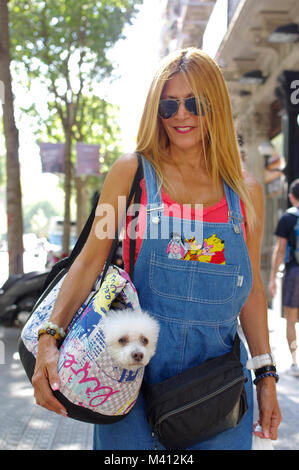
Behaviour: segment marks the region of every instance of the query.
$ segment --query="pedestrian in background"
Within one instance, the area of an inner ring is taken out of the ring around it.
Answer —
[[[299,368],[297,362],[296,352],[297,348],[296,335],[296,322],[298,321],[299,303],[299,178],[291,183],[289,193],[289,199],[292,205],[282,216],[278,222],[275,233],[277,239],[273,254],[269,286],[269,294],[274,298],[277,288],[276,279],[276,275],[280,265],[285,263],[285,269],[283,281],[282,298],[283,309],[286,320],[286,336],[292,359],[290,371],[291,375],[299,376]]]

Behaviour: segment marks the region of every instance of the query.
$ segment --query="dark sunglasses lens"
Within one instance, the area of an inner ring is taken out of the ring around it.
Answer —
[[[164,119],[168,119],[174,115],[177,111],[178,109],[178,103],[174,100],[161,100],[159,104],[158,112],[160,117]]]
[[[185,100],[185,106],[187,110],[191,113],[195,115],[199,115],[198,110],[196,99],[197,98],[193,97]],[[201,110],[201,115],[203,115],[204,114],[203,109]],[[202,108],[202,106],[200,107]]]

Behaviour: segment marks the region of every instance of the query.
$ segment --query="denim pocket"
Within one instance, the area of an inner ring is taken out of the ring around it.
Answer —
[[[149,280],[150,286],[153,292],[158,295],[167,298],[195,302],[213,304],[220,304],[228,302],[232,300],[235,294],[238,283],[239,265],[214,265],[193,261],[189,261],[170,259],[166,256],[162,256],[152,251],[150,259],[150,273]]]

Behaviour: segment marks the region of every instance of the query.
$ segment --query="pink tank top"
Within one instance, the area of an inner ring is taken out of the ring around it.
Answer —
[[[136,230],[137,236],[136,240],[135,263],[139,252],[143,239],[143,235],[146,228],[146,222],[147,212],[146,214],[147,199],[145,179],[143,178],[140,182],[141,189],[140,210]],[[203,221],[205,222],[228,223],[228,207],[226,198],[225,196],[214,205],[203,208]],[[132,218],[129,214],[126,219],[125,234],[126,234],[123,239],[123,252],[124,268],[127,273],[129,270],[129,248],[130,240],[128,234],[130,231],[130,223]],[[162,187],[162,200],[165,206],[176,206],[179,210],[179,217],[181,214],[181,208],[182,206],[173,201],[168,194],[164,192]],[[241,210],[243,215],[244,221],[242,225],[245,240],[246,240],[245,221],[245,214],[243,202],[241,200]],[[198,220],[198,215],[193,207],[191,208],[190,215],[192,220]]]

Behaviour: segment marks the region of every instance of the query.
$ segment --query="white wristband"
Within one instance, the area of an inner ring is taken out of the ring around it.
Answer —
[[[271,353],[266,353],[266,354],[255,356],[252,358],[248,359],[247,363],[246,364],[246,368],[249,370],[253,370],[269,365],[275,364],[275,360],[273,354]]]

